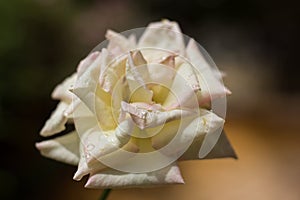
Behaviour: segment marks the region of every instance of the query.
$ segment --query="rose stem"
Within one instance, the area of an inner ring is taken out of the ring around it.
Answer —
[[[106,200],[111,190],[112,189],[104,189],[101,195],[100,200]]]

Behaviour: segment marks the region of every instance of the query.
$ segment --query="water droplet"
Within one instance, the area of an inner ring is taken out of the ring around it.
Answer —
[[[95,145],[93,144],[88,144],[86,147],[87,152],[88,151],[92,151],[95,147]]]
[[[193,84],[192,87],[194,89],[199,89],[199,85],[197,84]]]
[[[144,121],[145,120],[147,116],[147,112],[145,111],[141,111],[141,117]]]

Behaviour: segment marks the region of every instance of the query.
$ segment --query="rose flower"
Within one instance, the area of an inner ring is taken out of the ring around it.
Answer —
[[[90,175],[85,187],[94,188],[138,187],[168,184],[179,184],[184,182],[177,164],[177,160],[185,160],[224,157],[235,157],[234,152],[223,132],[224,116],[215,114],[215,100],[224,99],[229,92],[223,85],[220,74],[212,65],[203,51],[192,38],[185,46],[185,41],[187,37],[182,34],[177,23],[164,20],[149,25],[137,41],[134,30],[128,37],[109,30],[106,35],[108,42],[107,46],[100,45],[79,63],[76,72],[55,88],[52,94],[52,98],[59,101],[57,107],[40,132],[43,137],[52,136],[65,130],[67,123],[75,125],[75,130],[58,137],[37,143],[35,147],[45,156],[69,164],[78,166],[73,180],[79,180],[86,175]]]

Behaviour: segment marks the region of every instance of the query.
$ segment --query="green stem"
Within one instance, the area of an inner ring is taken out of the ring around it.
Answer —
[[[100,200],[106,200],[111,190],[112,189],[104,189],[101,195]]]

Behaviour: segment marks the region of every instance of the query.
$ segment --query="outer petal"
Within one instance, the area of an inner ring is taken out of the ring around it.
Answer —
[[[156,185],[171,184],[183,184],[184,182],[180,172],[179,168],[176,164],[172,164],[172,165],[157,171],[146,173],[138,173],[138,174],[119,172],[121,171],[110,170],[100,173],[95,174],[91,176],[85,186],[85,187],[90,188],[111,188],[134,187],[140,187]]]
[[[72,96],[73,94],[69,91],[72,87],[76,80],[77,76],[75,73],[74,74],[67,78],[60,84],[57,86],[56,87],[52,93],[52,95],[51,95],[53,99],[64,101],[70,103],[72,100]]]
[[[99,83],[100,70],[102,67],[107,65],[107,51],[104,49],[102,49],[101,55],[97,57],[91,65],[78,79],[76,83],[75,87],[73,91],[76,96],[80,98],[80,99],[90,110],[94,115],[96,115],[100,125],[103,130],[108,130],[115,129],[116,125],[112,111],[111,106],[111,94],[108,93],[101,88],[98,83]]]
[[[234,150],[226,136],[225,132],[223,130],[220,136],[218,141],[214,147],[204,158],[205,159],[219,158],[230,157],[237,159],[237,156]]]
[[[89,160],[93,159],[96,155],[102,156],[115,150],[119,147],[120,142],[119,141],[113,133],[113,131],[104,132],[99,129],[99,127],[95,126],[97,127],[92,128],[85,133],[84,134],[81,138],[82,142],[82,146],[84,144],[85,154],[88,159]]]
[[[79,138],[76,132],[74,131],[66,135],[59,137],[56,138],[52,140],[48,140],[38,143],[36,143],[36,148],[40,150],[41,154],[46,157],[62,162],[73,165],[77,165],[79,161]]]
[[[68,105],[68,108],[64,111],[64,115],[69,119],[73,118],[73,115],[76,109],[78,109],[78,108],[82,103],[80,99],[76,96],[73,93],[73,98],[72,102]]]
[[[108,51],[112,53],[114,57],[116,57],[128,51],[133,49],[136,46],[134,36],[130,36],[128,39],[122,35],[111,30],[108,30],[106,34],[106,37],[109,41],[108,48],[107,46]]]
[[[80,98],[83,103],[94,113],[95,113],[95,106],[94,108],[95,102],[95,92],[97,87],[100,70],[101,64],[101,62],[103,58],[102,54],[100,54],[91,65],[78,79],[74,88],[73,93]]]
[[[171,155],[176,154],[176,151],[180,151],[183,149],[180,147],[185,147],[188,141],[193,142],[191,148],[197,148],[197,155],[193,155],[193,159],[197,159],[200,148],[203,144],[202,145],[203,138],[207,135],[214,133],[218,128],[223,127],[224,120],[213,113],[207,110],[201,109],[200,112],[200,116],[195,118],[185,119],[181,120],[182,124],[179,124],[179,122],[174,121],[173,124],[166,124],[166,128],[162,129],[161,132],[152,138],[152,144],[155,149],[160,149],[167,145],[174,145],[167,148],[174,150],[171,152],[164,152]],[[176,142],[170,143],[177,133],[179,129],[180,133],[179,138]],[[197,143],[194,142],[199,140],[199,142]]]
[[[193,121],[192,126],[188,126],[186,130],[187,132],[191,132],[192,134],[192,131],[197,130],[196,135],[192,143],[185,153],[181,156],[181,160],[191,160],[196,159],[203,158],[203,156],[200,156],[200,150],[203,149],[207,148],[207,145],[214,145],[215,153],[214,152],[212,156],[214,156],[218,153],[223,155],[220,157],[230,156],[232,155],[227,152],[220,153],[221,149],[217,146],[216,141],[220,140],[219,135],[219,130],[223,128],[224,120],[213,113],[208,111],[206,111],[206,112],[203,116],[199,117]],[[218,136],[215,141],[204,141],[205,137],[209,137],[211,135],[218,135]],[[223,145],[224,149],[227,148],[226,145]]]
[[[100,52],[96,51],[90,54],[80,62],[77,68],[77,74],[79,78],[87,69],[95,60],[98,56],[99,56]]]
[[[90,153],[89,155],[87,151],[92,147],[84,144],[86,143],[84,141],[83,143],[81,139],[80,148],[79,146],[80,154],[80,159],[79,161],[77,170],[75,174],[74,175],[73,179],[77,181],[79,181],[83,178],[82,177],[88,174],[93,172],[95,170],[88,167],[87,159],[89,159]],[[102,165],[99,161],[95,167],[97,171],[98,171],[107,167],[103,165]],[[82,139],[84,139],[84,135],[83,135]]]
[[[186,53],[188,58],[193,65],[196,66],[195,69],[196,74],[198,77],[199,82],[201,87],[201,94],[197,96],[201,97],[200,98],[200,104],[204,104],[212,98],[215,98],[225,96],[226,94],[230,94],[230,92],[223,84],[220,78],[221,74],[210,67],[208,61],[203,53],[201,53],[196,43],[193,39],[191,39],[188,44],[186,49]]]
[[[101,156],[104,159],[109,159],[110,156],[117,156],[119,148],[121,148],[127,151],[133,152],[137,152],[138,150],[135,145],[129,144],[130,135],[129,135],[133,128],[133,122],[130,120],[124,120],[114,132],[104,132],[96,131],[97,127],[88,131],[81,137],[82,141],[80,145],[80,150],[81,158],[79,164],[78,169],[74,177],[75,180],[79,180],[85,175],[101,171],[108,168],[98,160]]]
[[[88,167],[84,153],[83,154],[81,150],[80,152],[80,159],[78,165],[77,170],[74,175],[73,178],[73,180],[80,181],[83,177],[84,176],[89,173],[90,169]]]
[[[68,104],[64,102],[60,102],[57,106],[57,107],[53,112],[50,117],[46,122],[40,133],[40,135],[45,136],[50,136],[65,130],[65,123],[67,122],[67,118],[64,114],[65,110],[67,109],[69,105]]]
[[[179,27],[177,23],[166,20],[162,20],[164,21],[154,23],[150,23],[145,31],[141,37],[138,44],[138,47],[150,47],[164,49],[183,55],[185,46],[184,43],[183,36]]]

